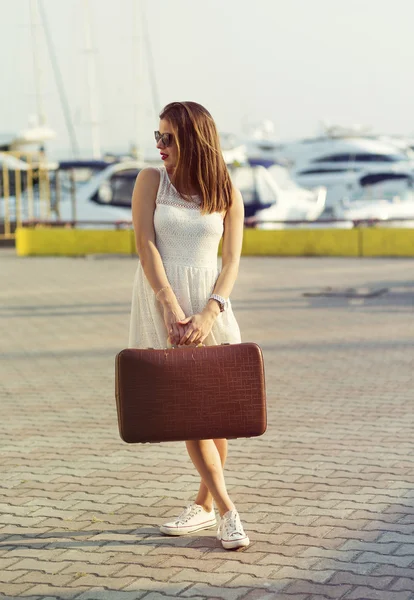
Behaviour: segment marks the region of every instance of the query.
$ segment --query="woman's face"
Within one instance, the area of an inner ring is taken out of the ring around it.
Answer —
[[[162,137],[158,141],[156,145],[160,152],[161,157],[167,170],[173,170],[177,163],[178,155],[177,147],[170,122],[165,119],[161,119],[159,125],[159,133]]]

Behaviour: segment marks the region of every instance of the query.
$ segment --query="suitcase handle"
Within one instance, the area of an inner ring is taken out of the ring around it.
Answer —
[[[177,345],[171,345],[164,348],[163,348],[164,350],[180,348],[186,347],[185,345],[181,346]],[[205,345],[201,343],[196,346],[190,346],[188,347],[195,348],[205,347]],[[153,347],[148,347],[145,349],[156,349]],[[222,345],[224,345],[223,343]]]
[[[178,348],[185,347],[185,346],[174,345],[170,345],[163,349],[174,349]],[[203,343],[201,343],[196,346],[195,345],[195,348],[206,347]],[[230,343],[228,342],[227,342],[219,344],[222,346],[230,345]],[[153,347],[148,347],[145,349],[156,349]],[[194,348],[194,346],[189,346],[193,348]]]

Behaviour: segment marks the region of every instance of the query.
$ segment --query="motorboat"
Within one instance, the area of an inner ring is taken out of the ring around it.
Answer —
[[[247,222],[259,228],[266,229],[272,229],[284,227],[283,221],[297,220],[311,222],[319,218],[324,211],[326,196],[326,188],[321,186],[313,190],[304,189],[292,181],[287,170],[279,165],[274,165],[268,169],[262,166],[253,167],[253,171],[255,179],[256,193],[261,202],[262,208],[249,215],[246,210]]]
[[[355,172],[388,168],[401,163],[411,170],[414,166],[413,155],[391,143],[375,139],[357,138],[353,137],[347,138],[332,138],[326,137],[300,141],[284,147],[281,151],[283,157],[287,159],[291,167],[293,177],[304,184],[308,185],[319,182],[325,175],[351,172]]]
[[[383,182],[387,176],[395,184],[398,180],[404,189],[407,180],[414,172],[414,154],[410,148],[393,142],[389,139],[383,140],[373,137],[357,137],[353,135],[347,136],[343,134],[336,137],[326,136],[318,138],[306,139],[286,145],[280,151],[281,155],[288,161],[292,177],[299,185],[310,188],[320,185],[327,187],[326,209],[327,213],[345,195],[362,193],[364,186],[361,182],[362,178],[368,174],[382,173]]]
[[[414,188],[408,188],[401,193],[396,193],[389,189],[380,190],[378,186],[367,186],[362,194],[356,194],[344,198],[334,206],[334,217],[337,219],[343,219],[355,222],[373,223],[380,222],[381,226],[385,226],[414,227]]]
[[[74,191],[71,183],[70,174],[75,166],[68,167],[69,163],[65,163],[66,186],[62,186],[62,193],[59,199],[54,193],[54,211],[57,219],[63,221],[76,221],[92,223],[113,223],[119,221],[131,222],[131,200],[136,178],[143,166],[141,162],[134,160],[127,160],[110,164],[104,164],[104,161],[77,161],[76,169],[78,173]],[[89,177],[81,178],[84,171],[88,172],[92,171]],[[54,177],[60,177],[59,168]]]

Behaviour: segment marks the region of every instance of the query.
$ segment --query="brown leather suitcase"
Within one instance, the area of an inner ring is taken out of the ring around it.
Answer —
[[[126,349],[117,354],[115,371],[117,412],[120,436],[126,443],[138,443],[218,438],[233,438],[259,436],[265,432],[267,425],[264,366],[262,352],[259,346],[253,343],[241,343],[216,346],[190,347],[184,346],[162,350],[148,349]]]

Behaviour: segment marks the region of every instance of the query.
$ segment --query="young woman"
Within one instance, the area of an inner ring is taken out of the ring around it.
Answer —
[[[218,134],[213,118],[205,108],[195,102],[174,102],[165,106],[160,115],[159,131],[155,131],[155,138],[165,167],[143,169],[137,177],[132,200],[132,214],[139,261],[134,282],[130,326],[129,347],[166,348],[167,340],[174,345],[240,343],[240,331],[229,300],[238,272],[244,226],[244,208],[240,192],[233,187],[221,152]],[[225,549],[243,549],[249,545],[249,539],[245,533],[237,511],[227,492],[223,472],[227,451],[227,439],[186,441],[187,451],[201,478],[200,488],[194,501],[176,519],[161,526],[160,531],[167,535],[182,535],[217,526],[213,504],[214,500],[221,518],[217,536]],[[222,268],[218,271],[217,260],[218,246],[223,235]]]

